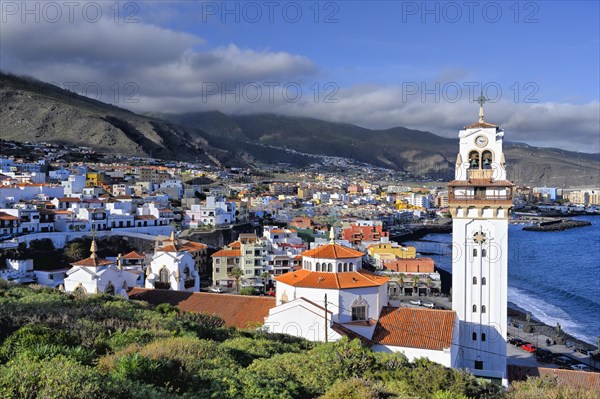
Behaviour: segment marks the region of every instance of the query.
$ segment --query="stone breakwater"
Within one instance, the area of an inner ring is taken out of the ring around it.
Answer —
[[[589,226],[593,224],[588,221],[573,220],[567,219],[557,219],[555,220],[540,223],[537,225],[523,227],[523,230],[528,231],[548,232],[555,231],[562,231],[575,228]]]

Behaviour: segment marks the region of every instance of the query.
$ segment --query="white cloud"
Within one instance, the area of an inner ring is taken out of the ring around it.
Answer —
[[[102,88],[102,96],[97,99],[137,111],[168,112],[184,112],[217,109],[227,113],[274,112],[356,124],[372,128],[386,128],[398,126],[430,131],[448,137],[456,137],[459,128],[477,119],[478,108],[464,91],[457,102],[451,101],[442,93],[424,95],[420,92],[409,95],[407,86],[355,85],[342,88],[336,81],[320,80],[324,73],[307,57],[269,49],[255,49],[241,48],[234,44],[209,48],[201,37],[145,23],[119,24],[106,17],[94,24],[85,21],[27,24],[10,18],[0,26],[0,69],[18,74],[26,74],[65,87],[74,82],[80,84],[75,91],[85,94],[83,87],[92,84]],[[588,104],[550,103],[529,104],[511,101],[508,95],[495,103],[486,105],[486,120],[499,124],[507,130],[507,140],[588,152],[600,152],[600,105],[597,101]],[[458,67],[443,68],[432,74],[442,81],[466,79],[468,72]],[[92,88],[87,94],[96,98],[97,91]],[[511,93],[506,87],[504,93]]]

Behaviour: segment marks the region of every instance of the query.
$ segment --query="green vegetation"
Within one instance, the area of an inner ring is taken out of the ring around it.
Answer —
[[[375,353],[361,346],[359,342],[345,339],[335,343],[317,344],[287,336],[224,327],[223,321],[217,316],[181,312],[178,308],[164,303],[153,309],[149,304],[102,295],[78,298],[48,288],[16,286],[0,283],[0,398],[179,398],[183,399],[206,398],[427,398],[435,399],[492,398],[507,397],[497,387],[478,381],[466,373],[446,368],[422,359],[411,363],[401,354]],[[508,393],[509,398],[527,398],[557,389],[551,382],[533,380]],[[573,397],[578,397],[578,391],[563,391]]]

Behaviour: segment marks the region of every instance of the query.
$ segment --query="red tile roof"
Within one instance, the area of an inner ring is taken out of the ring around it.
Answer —
[[[499,126],[497,125],[485,122],[477,122],[472,124],[471,124],[464,127],[465,129],[478,128],[496,128]]]
[[[126,254],[122,256],[122,259],[144,259],[145,257],[144,255],[139,253],[135,251],[131,251],[131,252]]]
[[[239,250],[232,250],[224,249],[219,251],[218,251],[211,255],[213,257],[237,257],[241,256],[241,251]]]
[[[104,259],[93,255],[89,257],[73,263],[70,264],[73,266],[78,266],[97,267],[114,264],[115,262]]]
[[[4,212],[0,212],[0,220],[11,221],[16,221],[20,220],[19,218]]]
[[[445,348],[449,348],[452,344],[453,332],[456,315],[454,311],[405,308],[384,307],[380,315],[379,320],[373,335],[372,340],[377,344],[401,347],[408,347],[433,350],[441,350]]]
[[[376,275],[364,270],[349,272],[340,272],[336,273],[330,272],[314,272],[304,269],[299,270],[286,273],[275,278],[278,282],[297,287],[332,289],[345,289],[367,287],[374,287],[379,286],[387,282],[390,278]]]
[[[338,244],[333,244],[329,243],[318,247],[304,252],[302,254],[303,257],[319,258],[328,259],[340,259],[355,258],[364,256],[364,253],[355,250]]]
[[[129,293],[129,298],[132,299],[146,301],[154,305],[162,303],[168,303],[177,306],[184,311],[200,313],[213,314],[220,316],[225,322],[225,326],[240,328],[255,327],[264,323],[264,318],[269,315],[269,310],[276,306],[275,298],[266,296],[264,297],[206,293],[193,293],[177,291],[144,289],[142,288],[134,288]]]
[[[507,365],[507,371],[509,382],[516,381],[526,380],[528,376],[532,376],[544,378],[551,378],[557,381],[559,385],[600,391],[600,373],[579,371],[567,370],[551,368],[521,366],[513,365]]]

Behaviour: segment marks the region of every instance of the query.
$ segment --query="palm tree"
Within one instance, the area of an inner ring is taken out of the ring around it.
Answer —
[[[64,255],[71,261],[76,261],[81,260],[84,256],[86,251],[82,243],[80,242],[73,242],[71,243],[65,247],[64,251]]]
[[[418,296],[417,287],[420,279],[418,275],[413,275],[411,279],[413,286],[414,292],[417,292],[417,296]]]
[[[269,274],[267,271],[263,271],[260,276],[262,278],[264,285],[264,292],[266,295],[267,289],[267,282],[270,275]]]
[[[242,269],[238,267],[237,267],[233,269],[230,275],[231,276],[235,279],[236,287],[237,292],[239,293],[240,289],[240,280],[244,275],[244,273]]]
[[[399,277],[400,293],[401,294],[403,295],[404,293],[404,287],[405,279],[404,281],[405,276],[404,273],[400,273]]]

